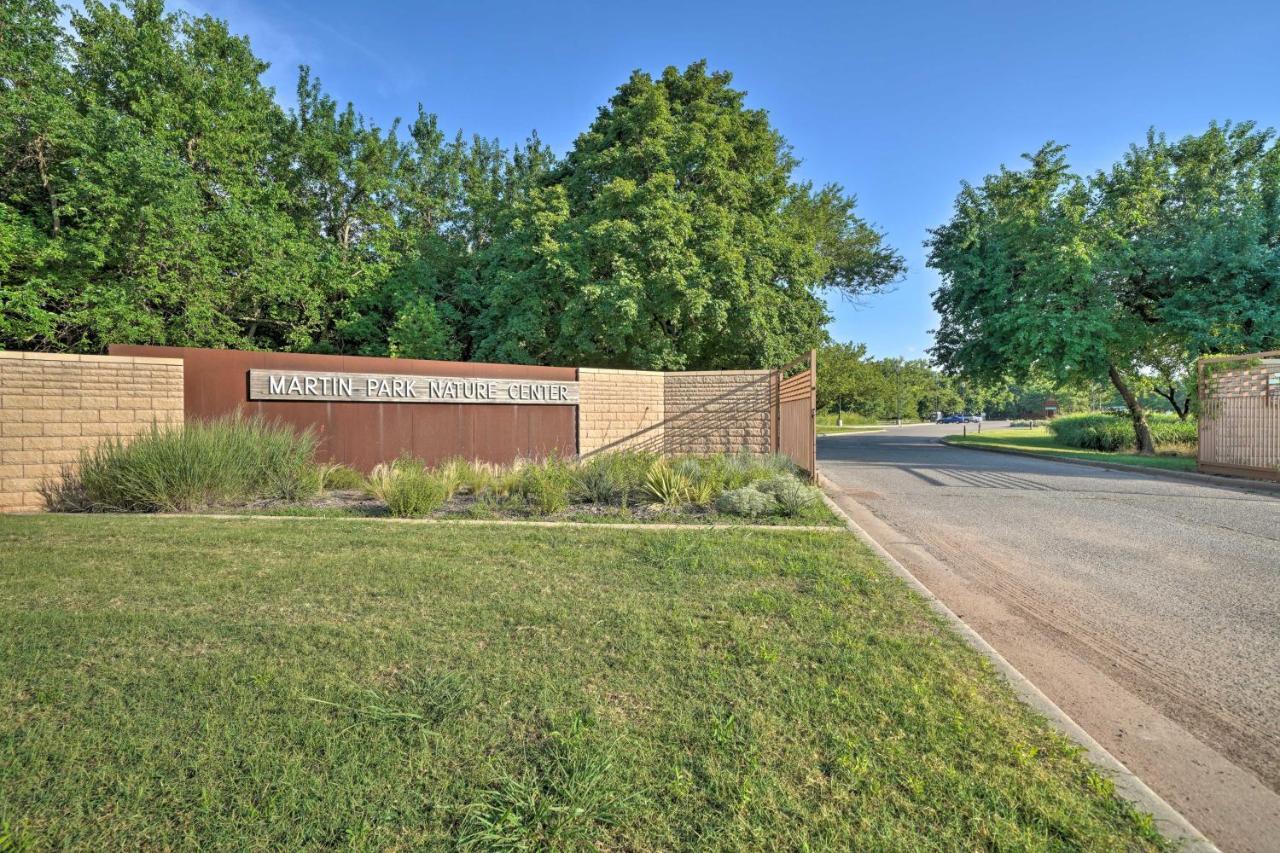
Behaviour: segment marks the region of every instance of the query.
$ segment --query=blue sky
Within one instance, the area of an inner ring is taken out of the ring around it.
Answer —
[[[488,2],[483,4],[362,0],[183,0],[173,6],[226,19],[234,32],[248,34],[257,54],[274,65],[267,76],[284,105],[292,103],[297,64],[308,63],[337,100],[348,101],[381,125],[413,115],[419,102],[440,116],[442,127],[515,142],[534,130],[561,154],[634,68],[655,73],[705,57],[713,68],[730,70],[752,106],[764,108],[803,161],[801,176],[816,183],[837,182],[858,196],[860,213],[881,227],[907,260],[911,271],[892,293],[855,304],[833,298],[833,337],[866,342],[874,356],[923,356],[935,319],[928,303],[938,277],[924,266],[925,230],[946,220],[961,180],[975,181],[1051,138],[1067,144],[1078,171],[1106,167],[1153,125],[1174,137],[1201,130],[1213,119],[1253,120],[1280,127],[1280,2],[1095,2],[666,3]]]

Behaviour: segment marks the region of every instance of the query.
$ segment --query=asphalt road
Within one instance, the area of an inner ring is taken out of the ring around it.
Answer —
[[[819,468],[838,489],[836,500],[910,571],[1088,731],[1225,850],[1280,851],[1280,523],[1280,497],[1230,488],[945,446],[938,439],[960,428],[921,425],[872,434],[819,437]]]

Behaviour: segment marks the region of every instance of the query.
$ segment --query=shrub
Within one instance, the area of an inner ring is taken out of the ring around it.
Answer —
[[[807,507],[819,500],[819,491],[815,488],[804,484],[793,478],[775,480],[778,484],[771,493],[781,512],[787,516],[796,516]]]
[[[589,502],[600,504],[620,504],[626,502],[627,486],[620,467],[614,455],[599,455],[581,464],[578,471],[578,494]]]
[[[664,460],[660,460],[652,465],[646,478],[645,492],[654,504],[666,507],[678,507],[690,501],[690,493],[691,483],[689,478],[675,469],[672,464]]]
[[[1126,414],[1093,413],[1061,416],[1048,422],[1048,429],[1057,441],[1068,446],[1084,449],[1112,452],[1136,448],[1136,438],[1132,422]],[[1175,414],[1148,414],[1148,422],[1152,430],[1153,438],[1157,445],[1195,443],[1197,439],[1197,429],[1195,420],[1180,421]]]
[[[567,461],[557,456],[548,456],[543,461],[526,463],[519,469],[516,490],[525,500],[527,505],[539,514],[548,515],[563,511],[569,504],[570,493],[577,481],[574,471]]]
[[[764,493],[751,486],[746,486],[723,492],[716,501],[715,505],[718,511],[728,514],[746,517],[756,517],[767,514],[777,509],[777,503],[773,496]]]
[[[628,450],[596,455],[578,465],[576,494],[580,497],[593,503],[626,506],[633,502],[645,492],[649,471],[661,458],[650,452]]]
[[[317,443],[310,429],[300,433],[283,424],[236,416],[212,421],[191,421],[181,426],[152,429],[126,443],[111,440],[81,454],[78,472],[64,471],[63,481],[44,490],[51,510],[79,509],[105,511],[184,511],[211,506],[236,504],[269,497],[300,499],[313,495],[320,487],[320,475],[311,460]]]
[[[349,466],[339,463],[326,463],[318,466],[323,490],[357,490],[365,487],[365,476]]]
[[[441,477],[427,470],[420,461],[407,458],[403,458],[391,463],[381,463],[374,468],[368,479],[369,491],[386,504],[391,515],[398,517],[419,517],[428,515],[443,505],[447,499],[445,485]]]
[[[309,463],[303,463],[294,469],[271,475],[271,483],[270,496],[291,502],[303,502],[319,494],[323,488],[323,473],[319,466]]]

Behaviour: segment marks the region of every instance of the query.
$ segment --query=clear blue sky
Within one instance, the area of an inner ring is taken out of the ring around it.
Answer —
[[[910,273],[892,294],[870,298],[861,306],[833,299],[835,338],[867,342],[874,356],[922,356],[935,321],[929,303],[938,278],[923,265],[925,230],[946,220],[961,180],[975,181],[1051,138],[1070,145],[1073,165],[1086,172],[1108,165],[1153,125],[1176,137],[1202,129],[1213,119],[1251,120],[1280,127],[1280,2],[1264,2],[918,2],[803,3],[703,2],[385,2],[381,0],[170,0],[177,8],[224,17],[273,67],[267,75],[283,103],[291,105],[297,64],[309,63],[328,91],[384,126],[395,116],[410,118],[420,101],[443,125],[513,143],[534,130],[561,154],[634,68],[652,72],[705,57],[713,68],[730,70],[752,106],[765,108],[803,161],[802,176],[817,183],[837,182],[858,196],[861,215],[878,224],[907,259]]]

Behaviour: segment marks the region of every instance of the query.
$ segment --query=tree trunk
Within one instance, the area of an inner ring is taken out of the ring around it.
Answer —
[[[1177,400],[1177,391],[1175,386],[1170,386],[1167,392],[1163,389],[1159,387],[1155,388],[1156,393],[1166,399],[1170,404],[1173,410],[1178,416],[1180,420],[1185,421],[1189,413],[1191,402],[1189,395],[1180,406]]]
[[[59,204],[49,173],[49,166],[45,154],[45,140],[42,136],[34,140],[35,155],[42,186],[47,195],[51,216],[51,229],[53,237],[58,237],[60,229]]]
[[[1146,418],[1146,413],[1137,397],[1125,382],[1123,378],[1114,365],[1109,365],[1109,377],[1124,401],[1129,411],[1134,426],[1138,455],[1153,456],[1155,452],[1153,436]]]

